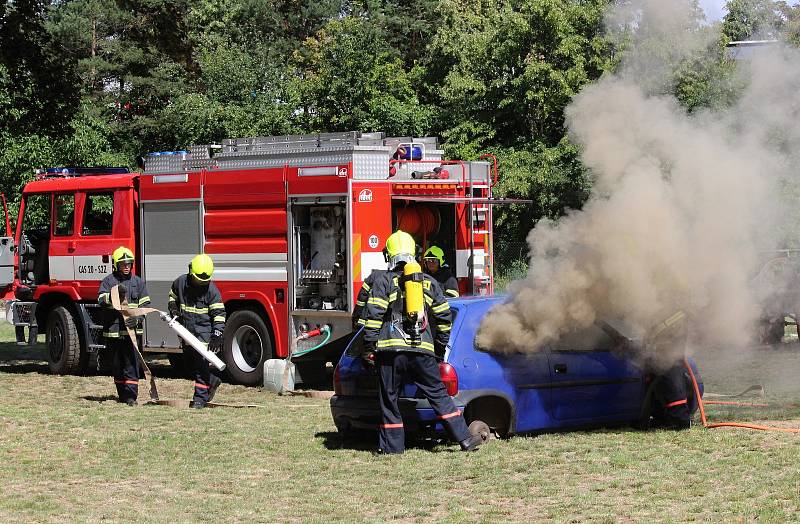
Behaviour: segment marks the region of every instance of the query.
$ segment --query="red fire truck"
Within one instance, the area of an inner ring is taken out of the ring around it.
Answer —
[[[464,294],[492,293],[492,187],[496,179],[496,160],[490,154],[478,161],[443,160],[435,138],[389,138],[380,133],[345,133],[230,139],[219,145],[197,145],[186,151],[152,153],[142,158],[142,172],[113,168],[46,169],[24,188],[15,237],[0,240],[0,263],[9,275],[13,251],[13,297],[7,303],[7,317],[16,325],[18,343],[34,343],[40,330],[45,331],[51,371],[61,374],[83,373],[94,363],[93,353],[103,362],[104,346],[96,313],[99,282],[111,271],[109,254],[121,244],[136,249],[136,272],[146,280],[154,308],[165,309],[171,281],[186,270],[192,256],[205,251],[215,262],[214,280],[221,291],[228,315],[222,355],[231,381],[252,385],[262,382],[264,361],[320,346],[326,336],[332,348],[352,331],[350,316],[361,283],[373,269],[387,267],[381,251],[388,235],[398,227],[412,234],[423,248],[434,243],[443,249]],[[179,340],[158,317],[146,319],[143,351],[167,353],[173,365],[180,367],[182,358]],[[298,367],[298,381],[309,381],[321,366]],[[305,338],[302,334],[319,332],[318,336]]]

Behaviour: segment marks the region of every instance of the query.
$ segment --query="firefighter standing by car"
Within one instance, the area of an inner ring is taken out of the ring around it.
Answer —
[[[405,448],[405,433],[398,402],[401,387],[405,376],[413,379],[453,439],[460,443],[463,451],[475,450],[482,442],[480,435],[470,435],[464,418],[446,391],[441,379],[435,354],[443,354],[449,339],[451,324],[450,307],[437,283],[432,277],[422,274],[414,258],[416,243],[408,233],[397,231],[388,237],[384,251],[390,270],[375,276],[365,307],[365,324],[364,349],[366,353],[375,351],[379,380],[379,396],[382,420],[379,429],[379,453],[403,453]],[[436,341],[433,331],[429,322],[436,323]]]
[[[212,259],[207,254],[199,254],[190,261],[188,273],[180,276],[173,282],[168,299],[168,308],[170,315],[179,317],[182,325],[207,346],[210,351],[217,353],[222,349],[223,341],[222,336],[226,318],[225,308],[218,288],[211,280],[214,268]],[[190,406],[194,408],[204,408],[213,398],[221,380],[212,373],[208,361],[195,351],[184,351],[184,356],[187,360],[192,374],[195,380],[193,399]]]
[[[458,283],[449,266],[445,263],[444,256],[444,251],[436,245],[431,245],[425,252],[423,256],[423,262],[425,273],[434,277],[442,288],[446,298],[450,299],[459,297],[459,292]]]
[[[141,317],[124,317],[113,309],[111,294],[113,287],[118,285],[119,300],[130,308],[144,307],[150,303],[150,298],[143,280],[133,273],[134,256],[132,251],[121,245],[112,254],[113,271],[102,280],[99,288],[98,303],[103,309],[103,331],[107,348],[112,352],[112,370],[119,400],[130,406],[136,405],[138,394],[138,383],[142,375],[139,359],[138,351],[128,333],[127,328],[133,329],[137,337],[137,344],[141,347],[142,323]]]
[[[355,306],[352,315],[352,323],[353,329],[357,329],[361,326],[365,325],[366,321],[364,317],[366,303],[369,297],[369,293],[376,278],[379,278],[382,274],[386,273],[386,270],[374,269],[364,280],[357,296]]]

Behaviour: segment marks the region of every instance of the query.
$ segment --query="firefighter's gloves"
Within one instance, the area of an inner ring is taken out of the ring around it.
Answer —
[[[140,317],[133,316],[130,316],[126,317],[124,322],[126,327],[131,329],[135,329],[139,327],[139,325]]]
[[[178,307],[176,303],[171,301],[168,305],[168,312],[171,317],[178,317],[180,316],[180,312]]]
[[[209,351],[214,353],[218,353],[222,350],[223,346],[223,342],[222,331],[218,329],[214,329],[209,341],[208,347]]]

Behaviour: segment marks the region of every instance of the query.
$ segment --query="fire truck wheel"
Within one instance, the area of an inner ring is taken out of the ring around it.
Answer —
[[[81,373],[85,358],[82,351],[79,336],[73,316],[65,306],[57,306],[50,312],[47,324],[47,341],[49,357],[49,366],[52,373],[60,375]]]
[[[263,370],[264,362],[272,357],[272,343],[269,329],[260,315],[255,311],[244,309],[233,312],[226,323],[224,337],[222,355],[227,367],[228,376],[232,382],[247,385],[260,385],[263,380]]]

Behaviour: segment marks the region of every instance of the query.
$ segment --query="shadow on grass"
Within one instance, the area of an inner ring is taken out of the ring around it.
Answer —
[[[345,449],[376,453],[378,436],[376,432],[365,430],[355,430],[344,433],[336,432],[317,432],[314,438],[321,438],[326,449],[331,450]],[[406,450],[418,449],[434,453],[447,453],[460,451],[456,443],[439,439],[406,437]]]
[[[25,374],[29,373],[50,374],[47,358],[47,351],[46,347],[42,345],[30,346],[19,346],[12,342],[10,343],[0,343],[0,373],[10,373]]]
[[[110,401],[118,402],[119,400],[116,395],[104,395],[100,396],[90,395],[80,397],[81,399],[89,401],[96,402],[100,403]]]

